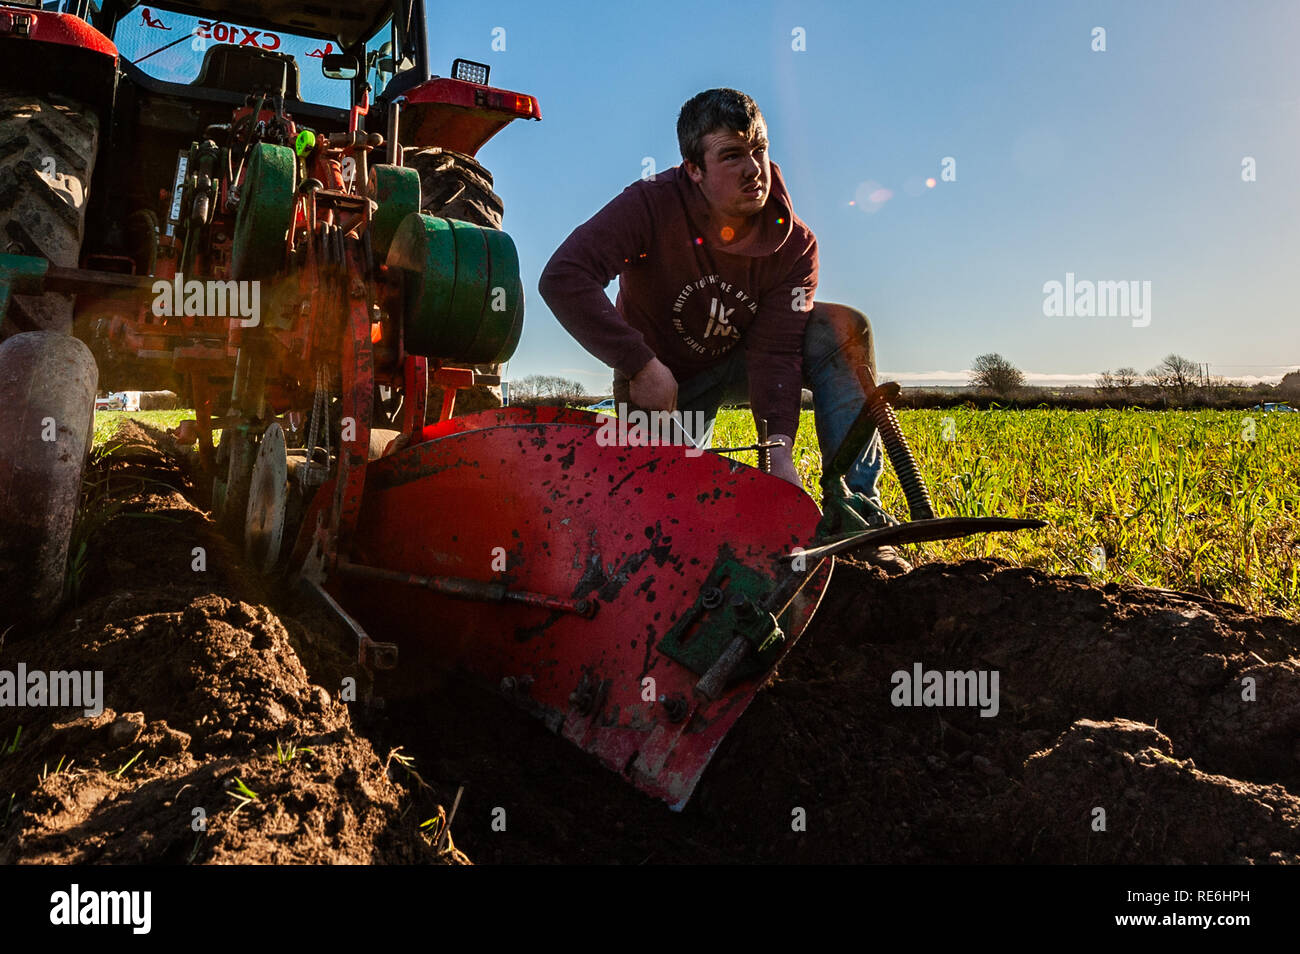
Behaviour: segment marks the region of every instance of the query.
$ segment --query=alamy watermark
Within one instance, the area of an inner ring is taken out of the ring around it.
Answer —
[[[684,446],[688,457],[700,457],[706,450],[693,435],[703,434],[708,425],[707,416],[703,411],[630,410],[626,404],[619,403],[617,417],[606,415],[596,434],[597,445],[604,447]]]
[[[894,688],[891,693],[891,703],[896,707],[968,707],[979,706],[981,717],[995,717],[999,710],[999,672],[995,670],[941,671],[924,669],[922,663],[916,662],[911,672],[904,670],[895,671],[890,678]]]
[[[103,711],[103,671],[58,671],[28,670],[25,663],[19,663],[16,671],[0,670],[0,707],[27,707],[82,708],[85,717],[98,717]]]
[[[73,883],[67,891],[54,891],[50,897],[51,908],[49,916],[50,923],[57,926],[129,926],[136,935],[149,934],[151,930],[152,892],[147,890],[98,891],[81,889],[79,884]]]
[[[254,327],[260,323],[260,281],[185,280],[183,273],[177,272],[172,281],[158,280],[153,283],[152,290],[155,296],[151,312],[157,317],[238,317],[242,327]]]
[[[1065,283],[1053,280],[1043,284],[1043,314],[1048,317],[1119,317],[1132,319],[1132,327],[1148,327],[1151,322],[1151,281],[1106,281],[1076,280],[1074,272],[1067,272]]]

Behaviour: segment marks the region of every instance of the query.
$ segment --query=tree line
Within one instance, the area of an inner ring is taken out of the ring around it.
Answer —
[[[526,405],[546,404],[551,405],[586,404],[588,396],[584,386],[579,382],[552,375],[533,374],[520,379],[509,381],[508,399],[511,404]]]
[[[1145,373],[1129,366],[1105,371],[1095,377],[1095,398],[1076,397],[1064,402],[1074,406],[1121,403],[1158,407],[1178,405],[1231,406],[1268,400],[1289,401],[1300,405],[1300,371],[1287,374],[1278,386],[1260,385],[1251,387],[1208,374],[1202,365],[1178,354],[1171,354]],[[978,393],[972,397],[1031,405],[1046,399],[1051,403],[1061,404],[1063,399],[1050,397],[1048,389],[1027,388],[1023,372],[998,352],[977,356],[970,372],[970,387]],[[592,397],[580,382],[553,375],[535,374],[509,382],[509,403],[524,405],[586,405]],[[927,395],[917,389],[905,389],[901,406],[936,406],[951,402],[951,396]]]
[[[1277,386],[1262,384],[1251,386],[1209,374],[1206,366],[1173,352],[1144,374],[1131,366],[1101,372],[1093,381],[1098,400],[1083,403],[1112,403],[1116,401],[1152,406],[1190,405],[1199,406],[1235,406],[1243,402],[1258,403],[1261,399],[1300,402],[1300,372],[1289,372]],[[1042,393],[1043,389],[1026,388],[1023,372],[998,353],[987,353],[976,358],[969,373],[971,386],[985,396],[1012,400],[1033,397],[1029,392]]]

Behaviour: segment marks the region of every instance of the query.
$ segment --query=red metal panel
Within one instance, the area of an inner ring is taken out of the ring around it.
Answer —
[[[116,60],[119,55],[115,44],[92,26],[76,16],[42,11],[27,11],[16,8],[7,8],[6,12],[11,18],[26,13],[31,17],[29,41],[51,43],[76,47],[101,53]]]
[[[494,135],[515,118],[541,119],[537,99],[531,96],[451,78],[436,78],[420,84],[402,94],[408,100],[401,113],[401,137],[404,145],[437,146],[473,156]]]
[[[331,580],[327,588],[374,636],[435,654],[440,664],[462,666],[495,685],[508,678],[519,703],[645,791],[676,806],[684,805],[718,743],[748,704],[762,679],[743,680],[712,703],[693,694],[698,676],[657,651],[657,641],[693,603],[718,557],[727,553],[776,579],[781,555],[811,540],[820,514],[807,494],[786,482],[715,455],[687,456],[683,447],[602,447],[589,424],[515,424],[452,432],[371,463],[350,556],[355,562],[426,576],[450,576],[489,581],[568,599],[596,599],[600,606],[592,619],[523,605],[462,601],[409,586]],[[782,623],[796,638],[815,607],[830,571],[826,565]],[[666,700],[682,700],[677,722],[671,720]],[[654,701],[645,701],[646,679],[654,679]]]

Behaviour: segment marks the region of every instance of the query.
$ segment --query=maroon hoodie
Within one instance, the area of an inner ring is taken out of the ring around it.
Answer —
[[[772,190],[756,230],[729,252],[710,239],[716,234],[705,197],[679,165],[656,176],[655,180],[634,182],[565,240],[543,270],[538,290],[562,325],[592,354],[630,379],[655,356],[681,381],[719,362],[738,345],[745,348],[752,409],[756,418],[767,418],[770,433],[796,434],[802,385],[802,340],[818,277],[817,241],[809,228],[795,215],[778,165],[772,162]],[[617,303],[612,306],[604,290],[615,275],[621,279]]]

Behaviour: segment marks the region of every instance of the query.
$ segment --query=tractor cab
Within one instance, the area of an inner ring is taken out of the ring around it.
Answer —
[[[401,139],[406,146],[437,146],[473,156],[482,145],[515,118],[540,119],[535,98],[489,85],[489,66],[458,58],[451,63],[450,77],[432,75],[427,53],[428,45],[424,0],[365,0],[353,3],[304,5],[273,0],[197,3],[172,0],[153,6],[119,0],[87,6],[87,0],[72,0],[69,6],[85,9],[95,26],[118,46],[127,76],[146,85],[185,84],[201,97],[208,91],[246,92],[241,76],[264,83],[267,72],[285,74],[289,106],[324,119],[323,110],[345,111],[370,100],[370,129],[386,130],[394,106],[406,112],[412,130]]]
[[[56,248],[41,240],[11,242],[8,252],[47,257],[55,263],[145,276],[156,259],[155,240],[175,235],[180,164],[193,145],[210,139],[220,148],[235,146],[224,139],[262,95],[268,112],[322,137],[347,131],[351,125],[383,136],[386,146],[373,158],[418,169],[428,199],[422,208],[500,229],[502,204],[491,190],[491,176],[474,158],[480,148],[514,119],[541,119],[536,98],[489,85],[489,67],[463,59],[452,60],[449,76],[431,75],[424,0],[364,0],[306,5],[280,0],[140,3],[135,0],[0,0],[0,88],[21,89],[39,75],[39,92],[79,100],[95,130],[80,130],[64,151],[81,157],[71,189],[86,197],[80,229],[86,240],[71,235]],[[32,306],[33,325],[67,327],[71,299],[42,318]],[[77,333],[89,333],[95,318],[79,321]]]

